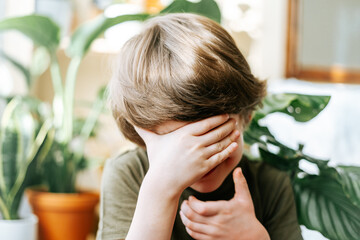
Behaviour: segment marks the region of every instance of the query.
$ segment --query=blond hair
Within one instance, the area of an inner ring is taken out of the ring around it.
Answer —
[[[132,125],[151,130],[156,126],[170,120],[192,122],[216,115],[227,113],[238,113],[246,118],[261,101],[265,94],[265,82],[259,80],[254,77],[245,59],[236,46],[231,36],[217,23],[207,18],[193,14],[181,13],[156,17],[148,20],[142,32],[129,40],[123,47],[112,79],[109,85],[109,96],[114,117],[120,129],[126,138],[139,145],[144,146],[144,142],[134,129]]]

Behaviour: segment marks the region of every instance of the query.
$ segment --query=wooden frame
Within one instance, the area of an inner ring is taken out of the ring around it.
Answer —
[[[298,61],[297,55],[297,51],[299,46],[299,32],[301,11],[300,6],[300,0],[288,0],[288,13],[287,36],[286,67],[286,71],[285,75],[287,78],[294,77],[300,79],[306,80],[327,82],[340,83],[355,83],[360,84],[360,70],[353,70],[334,65],[329,68],[319,67],[313,66],[315,67],[302,66]]]

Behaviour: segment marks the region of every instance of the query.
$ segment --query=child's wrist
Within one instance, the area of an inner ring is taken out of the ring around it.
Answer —
[[[141,187],[146,187],[153,194],[158,194],[158,195],[163,197],[164,198],[173,199],[178,201],[180,197],[182,192],[181,187],[173,184],[165,179],[160,175],[155,172],[154,172],[149,169],[144,179],[143,180]]]

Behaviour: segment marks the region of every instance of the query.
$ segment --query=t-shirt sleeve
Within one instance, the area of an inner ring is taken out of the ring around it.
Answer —
[[[137,198],[141,183],[145,175],[148,166],[144,160],[143,153],[137,150],[133,150],[125,153],[116,158],[107,160],[103,173],[101,186],[100,209],[100,217],[97,235],[97,240],[125,239],[131,223],[137,202]]]
[[[263,180],[261,190],[262,188],[264,198],[263,201],[265,205],[264,212],[264,226],[267,230],[272,240],[303,240],[297,218],[296,207],[291,183],[289,178],[286,173],[273,169],[270,170],[270,166],[262,173],[273,180],[271,181],[265,181],[266,177]]]

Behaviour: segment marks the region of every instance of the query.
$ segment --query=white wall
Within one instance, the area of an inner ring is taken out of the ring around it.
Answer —
[[[286,48],[287,19],[287,0],[263,0],[264,8],[263,37],[261,38],[262,58],[262,66],[260,74],[261,78],[270,78],[271,81],[277,81],[285,76]]]

